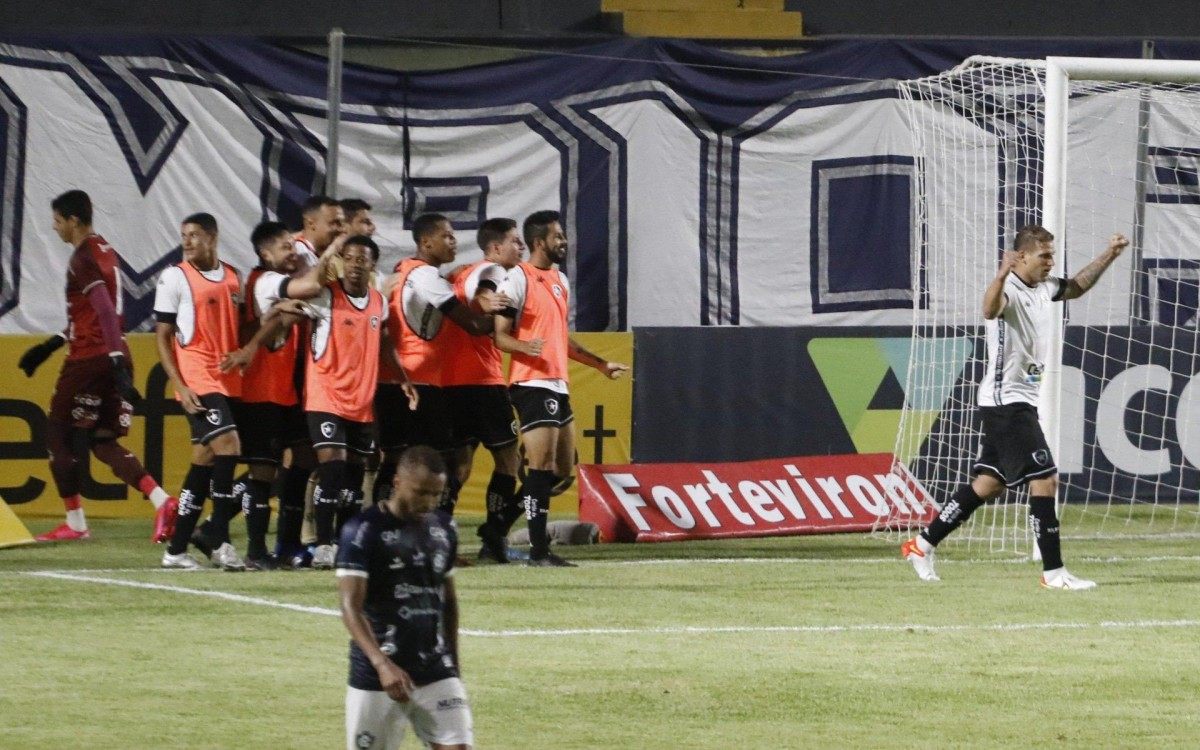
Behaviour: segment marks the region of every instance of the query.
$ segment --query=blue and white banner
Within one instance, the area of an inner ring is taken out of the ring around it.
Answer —
[[[325,60],[249,40],[85,38],[81,39],[0,39],[0,333],[58,331],[66,320],[61,290],[69,251],[52,232],[49,201],[69,188],[88,190],[96,204],[96,227],[122,254],[129,326],[148,326],[155,278],[178,257],[178,221],[190,212],[209,211],[221,221],[221,257],[245,269],[254,263],[247,236],[256,222],[277,217],[297,227],[299,204],[312,192],[361,197],[374,205],[386,265],[413,251],[405,220],[426,209],[447,213],[459,233],[462,262],[477,258],[473,230],[485,216],[522,217],[544,207],[562,210],[573,248],[565,269],[572,279],[577,330],[615,330],[662,325],[906,325],[912,302],[912,202],[917,182],[911,143],[892,81],[946,70],[974,52],[1038,58],[1051,53],[1138,57],[1138,42],[1037,43],[1000,41],[905,43],[881,41],[818,43],[807,54],[778,58],[746,58],[687,43],[627,39],[558,56],[539,57],[448,72],[409,74],[348,66],[344,79],[338,187],[326,187],[323,167],[327,124]],[[1194,164],[1194,153],[1155,153],[1160,161]],[[1195,192],[1188,182],[1173,189],[1185,198]],[[1176,45],[1171,54],[1185,57],[1198,51]]]

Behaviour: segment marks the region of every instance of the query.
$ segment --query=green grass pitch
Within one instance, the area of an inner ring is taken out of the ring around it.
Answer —
[[[464,678],[472,701],[478,748],[866,748],[961,747],[1185,748],[1200,745],[1200,556],[1195,538],[1115,539],[1069,538],[1063,544],[1071,570],[1101,583],[1093,592],[1041,591],[1036,563],[949,546],[942,553],[941,584],[920,583],[893,544],[859,535],[660,545],[608,545],[563,550],[581,566],[572,570],[495,566],[459,570]],[[161,548],[148,544],[146,521],[98,521],[91,542],[0,549],[0,748],[341,748],[347,637],[335,610],[334,577],[318,572],[239,573],[159,571]],[[473,555],[475,518],[463,520],[464,551]],[[30,523],[36,534],[58,520]]]

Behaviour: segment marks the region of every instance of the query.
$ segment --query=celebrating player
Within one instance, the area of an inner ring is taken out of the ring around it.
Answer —
[[[490,337],[469,336],[453,325],[448,330],[447,353],[443,377],[458,453],[455,460],[458,485],[464,486],[470,476],[475,448],[482,443],[493,456],[494,469],[486,490],[487,520],[476,530],[482,541],[479,558],[500,563],[508,563],[505,538],[499,530],[509,528],[522,512],[519,497],[516,493],[519,462],[516,425],[502,367],[501,354]],[[484,222],[477,232],[477,241],[484,254],[483,260],[457,269],[451,277],[456,295],[461,303],[468,305],[481,296],[497,290],[510,269],[522,261],[524,247],[516,221],[506,218],[492,218]],[[523,354],[535,357],[540,354],[543,341],[536,340],[519,343]]]
[[[82,506],[82,473],[87,453],[77,453],[77,433],[85,433],[92,453],[110,467],[118,478],[145,494],[157,509],[152,540],[160,543],[171,535],[178,505],[146,471],[138,459],[116,440],[128,433],[134,404],[142,399],[133,384],[130,354],[122,332],[119,256],[104,238],[92,231],[92,203],[87,193],[73,189],[56,197],[51,203],[54,227],[60,239],[74,248],[68,266],[66,286],[68,329],[25,351],[17,365],[31,378],[39,365],[66,342],[70,345],[52,396],[47,427],[47,443],[52,477],[66,510],[66,522],[36,538],[41,542],[82,540],[91,537]]]
[[[564,261],[569,244],[556,211],[539,211],[527,217],[522,230],[531,258],[510,270],[500,291],[512,301],[512,307],[496,318],[496,347],[511,354],[510,393],[521,423],[521,435],[528,463],[528,474],[518,494],[524,503],[531,544],[529,565],[571,567],[571,563],[550,552],[547,525],[552,489],[571,474],[575,458],[574,418],[568,395],[568,358],[594,368],[613,380],[628,371],[628,365],[608,361],[586,350],[568,335],[569,287],[566,277],[554,266]],[[523,341],[543,341],[539,354],[526,353]],[[503,537],[509,528],[494,529]]]
[[[213,512],[209,534],[217,545],[211,560],[226,570],[243,570],[246,566],[229,540],[229,522],[240,506],[233,492],[233,477],[241,447],[231,402],[240,396],[242,388],[241,372],[221,372],[220,364],[224,354],[237,348],[239,337],[239,314],[242,286],[237,270],[218,259],[218,222],[208,213],[199,213],[186,217],[180,226],[184,261],[165,270],[159,278],[154,305],[157,322],[155,332],[160,361],[188,418],[192,436],[191,465],[184,481],[176,527],[161,563],[164,568],[196,569],[200,564],[185,551],[211,488]]]
[[[989,363],[977,391],[977,402],[982,419],[983,435],[972,481],[958,489],[927,528],[902,545],[902,555],[912,563],[921,581],[939,581],[934,565],[935,547],[984,503],[999,496],[1005,489],[1028,483],[1030,520],[1043,561],[1042,587],[1067,590],[1092,589],[1096,584],[1067,572],[1061,558],[1059,524],[1056,511],[1057,468],[1038,421],[1037,406],[1040,384],[1049,357],[1051,331],[1062,318],[1053,303],[1082,297],[1129,244],[1124,235],[1112,235],[1105,251],[1070,279],[1050,277],[1055,255],[1054,236],[1042,226],[1031,225],[1018,230],[1012,251],[1006,252],[996,275],[984,292],[982,304]]]
[[[314,195],[305,200],[301,207],[303,225],[302,230],[293,237],[296,252],[299,257],[301,268],[310,268],[316,265],[320,257],[333,241],[338,237],[345,234],[345,217],[340,204],[335,200],[325,195]]]
[[[468,750],[473,742],[472,716],[458,668],[458,604],[452,575],[458,539],[454,524],[443,515],[431,512],[440,500],[447,479],[446,468],[439,454],[425,445],[407,449],[399,458],[390,497],[353,518],[343,530],[337,556],[337,576],[342,619],[351,636],[349,681],[346,700],[346,746],[351,750],[364,747],[399,748],[406,718],[419,738],[431,748]]]

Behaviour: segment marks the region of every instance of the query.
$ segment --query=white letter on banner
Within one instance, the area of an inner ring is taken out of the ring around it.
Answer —
[[[649,531],[651,528],[640,512],[640,508],[646,507],[646,503],[639,494],[627,490],[639,488],[638,482],[635,476],[629,473],[610,474],[604,473],[604,479],[639,531]]]
[[[818,477],[817,482],[830,500],[842,515],[846,518],[852,518],[853,514],[849,510],[841,499],[840,496],[844,490],[841,486],[836,477]]]
[[[1180,395],[1176,410],[1175,422],[1178,442],[1184,457],[1193,467],[1200,468],[1200,374],[1191,378]]]
[[[708,507],[708,503],[713,499],[702,484],[693,484],[691,485],[684,485],[683,488],[695,505],[707,524],[712,528],[721,528],[722,525],[720,521],[712,512]]]
[[[817,511],[820,516],[825,519],[832,519],[833,517],[831,513],[816,493],[809,482],[804,478],[802,473],[793,465],[788,464],[783,468],[792,476],[797,484],[801,489]]]
[[[860,475],[849,475],[846,479],[847,486],[857,502],[867,512],[877,516],[887,515],[888,509],[886,500],[877,487],[868,479]]]
[[[800,520],[805,519],[806,515],[786,480],[766,480],[762,484],[774,497],[779,502],[788,510],[795,519]]]
[[[1125,429],[1125,414],[1129,402],[1135,394],[1150,390],[1159,390],[1170,393],[1172,378],[1170,371],[1158,365],[1139,365],[1128,369],[1112,378],[1101,394],[1097,408],[1096,421],[1096,438],[1105,456],[1118,470],[1137,475],[1161,474],[1170,470],[1169,452],[1165,447],[1155,450],[1143,450],[1130,441]]]
[[[912,493],[899,476],[890,474],[875,474],[874,477],[879,486],[883,488],[886,494],[892,501],[898,512],[908,514],[921,513],[921,505],[919,499]]]
[[[723,502],[733,517],[744,525],[751,526],[755,525],[753,518],[747,513],[739,508],[735,503],[732,496],[730,487],[719,480],[713,472],[708,470],[701,470],[708,483],[707,488]]]
[[[765,521],[772,523],[778,523],[784,519],[783,514],[775,506],[771,497],[758,482],[750,480],[743,480],[739,482],[738,488],[743,498],[750,507],[752,511]]]
[[[690,529],[695,527],[695,520],[679,496],[667,486],[657,485],[652,488],[651,493],[656,505],[667,519],[681,529]]]

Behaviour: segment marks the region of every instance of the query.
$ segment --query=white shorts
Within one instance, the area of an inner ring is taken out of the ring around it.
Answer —
[[[416,688],[409,701],[404,703],[395,701],[382,691],[369,691],[348,687],[346,697],[346,750],[394,750],[400,747],[406,722],[411,723],[416,736],[425,743],[448,745],[473,745],[473,729],[471,712],[462,680],[456,678],[449,678]]]

